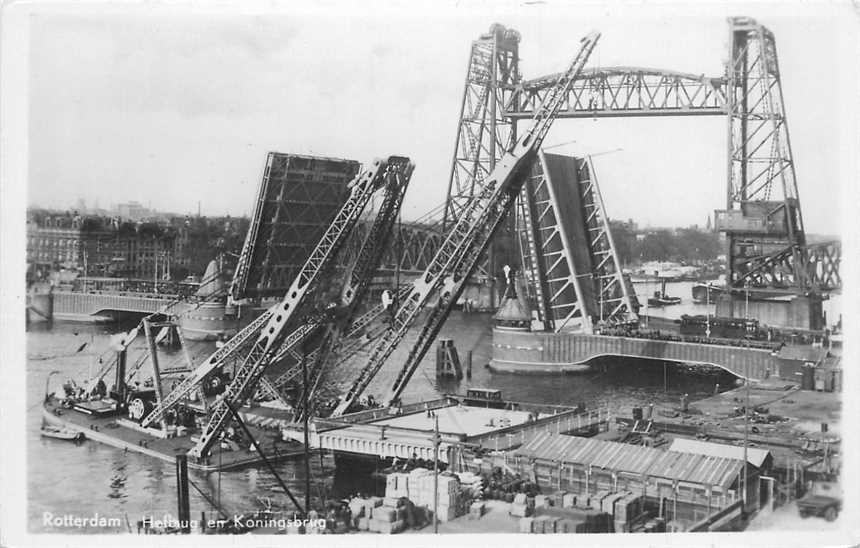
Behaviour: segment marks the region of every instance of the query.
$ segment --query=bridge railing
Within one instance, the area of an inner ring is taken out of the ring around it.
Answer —
[[[180,297],[192,297],[200,287],[199,283],[189,282],[144,280],[120,278],[77,278],[72,283],[72,291],[79,292],[107,292],[119,294],[154,294],[167,297],[173,296]]]

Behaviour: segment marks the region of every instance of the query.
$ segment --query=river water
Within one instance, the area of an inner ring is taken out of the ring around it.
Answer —
[[[127,531],[126,518],[134,531],[137,521],[149,516],[160,520],[167,514],[176,516],[176,488],[173,464],[88,441],[80,445],[40,437],[41,402],[50,372],[59,371],[50,378],[50,390],[58,390],[66,378],[85,378],[98,369],[98,357],[111,358],[109,336],[129,326],[54,322],[53,326],[33,325],[27,333],[27,460],[29,529],[33,532],[96,533]],[[433,351],[425,358],[403,395],[404,402],[426,399],[447,392],[464,392],[469,387],[489,387],[501,389],[504,397],[511,400],[607,407],[627,413],[632,406],[651,404],[677,406],[681,394],[688,393],[693,400],[712,393],[717,383],[728,389],[735,379],[722,371],[690,372],[669,367],[666,378],[662,362],[603,360],[600,367],[585,374],[558,376],[495,374],[486,369],[491,350],[491,315],[454,313],[439,336],[453,339],[463,361],[468,350],[473,350],[473,379],[441,383],[436,381]],[[208,475],[190,470],[191,480],[212,498],[218,498],[229,513],[249,512],[262,508],[261,500],[268,500],[275,509],[292,510],[291,504],[268,469],[252,469]],[[44,524],[48,514],[121,518],[121,525],[109,527],[57,528]],[[691,303],[690,284],[670,284],[667,293],[683,297],[685,303],[662,310],[665,317],[704,313],[708,306]],[[395,352],[367,391],[372,394],[383,394],[405,356],[404,348]],[[294,463],[278,464],[279,473],[300,501],[304,490],[303,465]],[[312,462],[313,498],[331,487],[331,476],[316,459]],[[212,507],[192,488],[190,495],[193,518],[203,511],[213,517]],[[215,348],[211,343],[191,344],[193,362],[198,363]],[[637,284],[637,294],[647,295],[654,289]],[[334,484],[332,494],[348,489]],[[328,477],[328,488],[316,480]],[[347,364],[344,371],[353,371],[356,364]],[[178,354],[163,361],[179,360]]]

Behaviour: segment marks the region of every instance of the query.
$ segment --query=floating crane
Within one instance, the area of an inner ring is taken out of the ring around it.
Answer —
[[[463,290],[465,283],[477,266],[479,258],[488,246],[494,234],[513,205],[528,176],[543,140],[562,106],[573,83],[583,69],[601,34],[594,32],[582,39],[580,50],[566,71],[562,73],[533,117],[531,126],[502,158],[482,183],[482,190],[465,205],[459,217],[425,271],[413,284],[409,293],[395,312],[390,327],[377,341],[359,375],[335,408],[333,415],[338,416],[348,411],[375,377],[433,295],[438,293],[438,301],[430,313],[386,397],[385,403],[389,405],[397,400],[437,334]]]
[[[230,417],[229,404],[234,408],[240,407],[259,386],[269,392],[278,390],[263,376],[267,367],[328,323],[333,323],[335,327],[328,327],[328,332],[335,333],[347,328],[387,245],[414,167],[408,158],[393,156],[385,160],[378,159],[351,183],[349,196],[292,283],[282,301],[265,312],[214,353],[178,385],[141,423],[146,426],[161,419],[168,410],[191,395],[204,380],[231,358],[239,359],[232,381],[221,396],[211,405],[208,421],[195,445],[188,454],[198,459],[205,457]],[[370,231],[348,273],[337,303],[321,311],[313,309],[321,282],[332,279],[330,274],[334,261],[373,195],[381,189],[385,194]],[[326,334],[318,350],[314,375],[319,378],[332,346],[332,337]]]

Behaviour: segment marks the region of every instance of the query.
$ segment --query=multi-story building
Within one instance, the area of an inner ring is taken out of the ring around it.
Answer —
[[[136,201],[132,201],[125,203],[116,204],[116,211],[121,218],[137,221],[149,217],[152,213],[152,211]]]
[[[60,222],[50,219],[43,227],[34,222],[27,222],[27,261],[38,278],[49,271],[58,267],[77,268],[78,260],[80,253],[80,227],[70,222]]]
[[[48,272],[62,268],[76,270],[82,275],[92,277],[114,276],[141,279],[166,279],[171,277],[171,269],[174,259],[174,250],[177,234],[174,229],[151,224],[122,223],[118,219],[64,215],[50,215],[42,218],[40,222],[32,221],[27,224],[27,260],[36,279],[46,276]]]
[[[202,275],[208,263],[224,251],[228,260],[240,250],[248,224],[247,218],[172,217],[162,222],[130,222],[116,216],[83,216],[78,214],[31,210],[27,226],[27,259],[29,268],[28,279],[43,279],[50,272],[62,269],[71,270],[90,277],[118,277],[151,280],[155,278],[181,280],[190,274]]]

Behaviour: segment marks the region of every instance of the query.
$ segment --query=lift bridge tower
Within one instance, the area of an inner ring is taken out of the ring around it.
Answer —
[[[590,333],[599,325],[635,322],[635,298],[629,285],[624,283],[593,169],[587,160],[541,153],[519,197],[516,212],[504,222],[510,230],[516,221],[517,241],[505,242],[519,248],[529,296],[539,322],[548,330],[574,329]],[[512,106],[523,101],[522,78],[519,68],[519,32],[495,23],[487,32],[472,43],[463,95],[443,221],[443,232],[460,217],[472,198],[481,192],[485,178],[517,137],[516,118],[509,115]],[[483,270],[493,281],[499,267],[491,247]],[[542,90],[551,90],[558,74],[543,83]],[[528,104],[535,111],[539,101]]]
[[[519,48],[520,36],[518,32],[495,23],[487,33],[480,36],[471,46],[459,119],[456,134],[454,155],[449,176],[447,197],[442,218],[442,231],[444,235],[464,212],[473,196],[479,193],[485,177],[494,169],[497,162],[516,139],[516,123],[504,115],[504,111],[521,79],[519,68]],[[489,277],[491,288],[490,306],[495,307],[497,294],[494,282],[496,268],[493,248],[491,244],[487,261],[479,267],[478,274]]]
[[[830,288],[838,271],[833,270],[833,256],[823,260],[819,253],[829,251],[807,246],[783,96],[775,38],[770,30],[749,17],[730,18],[730,55],[726,72],[728,128],[728,180],[725,210],[716,211],[716,229],[726,234],[727,244],[727,292],[718,299],[718,314],[737,317],[748,315],[765,321],[817,330],[824,328],[821,300],[821,292]],[[750,293],[754,310],[750,310]]]
[[[716,228],[727,236],[727,290],[717,298],[717,315],[757,318],[768,324],[813,329],[823,328],[822,300],[828,292],[841,290],[839,241],[808,244],[803,225],[773,32],[751,18],[730,17],[730,56],[724,75],[709,77],[663,69],[626,66],[593,68],[582,72],[568,92],[558,118],[725,116],[728,124],[726,209],[715,212]],[[561,158],[542,153],[531,180],[524,186],[517,208],[517,230],[531,304],[547,331],[572,330],[590,332],[598,325],[632,322],[639,304],[620,272],[593,166],[587,159],[569,159],[570,166],[560,166]],[[484,176],[516,135],[516,121],[530,118],[559,75],[548,75],[527,80],[521,78],[518,55],[519,33],[496,24],[472,44],[448,192],[445,217],[449,224],[481,187]]]

